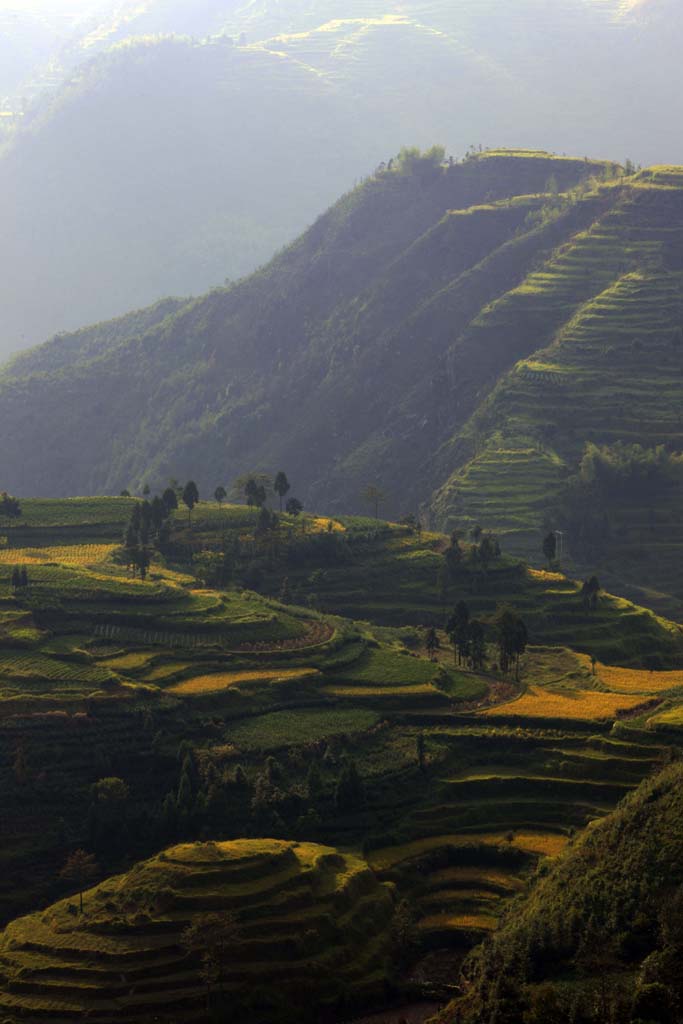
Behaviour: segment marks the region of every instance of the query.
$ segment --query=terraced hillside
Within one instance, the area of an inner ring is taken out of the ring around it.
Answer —
[[[526,899],[518,900],[493,941],[473,954],[465,966],[463,995],[438,1018],[443,1024],[455,1020],[490,1022],[502,1006],[518,1020],[535,1005],[552,1006],[552,1019],[564,1022],[572,1011],[588,1014],[597,997],[610,1013],[619,1013],[619,1006],[634,1007],[633,1012],[656,1013],[655,1007],[677,1007],[681,992],[681,979],[677,964],[680,956],[681,812],[681,767],[676,764],[641,785],[611,816],[571,844],[550,870],[539,874]],[[495,963],[494,976],[504,980],[491,984],[491,968]],[[637,938],[632,926],[637,921]]]
[[[563,530],[568,566],[588,575],[597,570],[612,588],[677,618],[681,613],[679,518],[683,484],[681,406],[683,177],[677,168],[654,168],[626,178],[615,167],[528,153],[492,151],[453,166],[438,166],[438,157],[404,157],[348,195],[264,271],[239,285],[188,305],[171,304],[63,338],[14,361],[0,376],[0,424],[8,441],[6,485],[29,494],[35,480],[54,494],[162,484],[174,469],[197,478],[203,491],[226,475],[287,466],[305,501],[334,513],[361,508],[363,489],[371,482],[384,491],[387,513],[415,511],[425,503],[439,528],[489,526],[501,535],[508,550],[540,561],[540,537],[551,528]],[[67,466],[57,465],[50,452],[78,446],[82,457]],[[94,416],[88,399],[106,378],[107,405]],[[133,358],[139,369],[132,387],[126,369]]]
[[[196,478],[202,490],[215,487],[214,479],[281,464],[299,481],[303,502],[333,510],[358,508],[361,488],[373,479],[388,490],[392,508],[414,508],[432,489],[423,470],[439,441],[476,407],[478,390],[491,388],[501,371],[529,352],[524,339],[504,340],[483,359],[468,350],[450,371],[443,360],[454,340],[480,308],[520,282],[531,265],[576,231],[587,228],[608,200],[592,193],[547,223],[539,212],[553,198],[542,195],[551,179],[564,192],[591,176],[617,173],[614,165],[550,157],[546,154],[491,153],[455,166],[440,167],[438,153],[422,159],[408,158],[377,174],[337,203],[302,238],[251,279],[176,309],[173,304],[60,338],[6,366],[0,378],[0,422],[8,442],[2,485],[25,496],[35,492],[37,479],[43,494],[63,495],[120,490],[145,481],[160,488],[174,471]],[[101,374],[107,379],[106,400],[95,417],[89,395],[98,393]],[[78,443],[79,460],[55,460],[49,453],[70,451]],[[44,411],[39,419],[28,414],[36,401]],[[135,380],[126,372],[132,358],[136,364]]]
[[[130,574],[119,542],[136,498],[22,501],[22,515],[6,522],[0,560],[0,808],[4,825],[0,895],[4,923],[21,913],[0,938],[0,1004],[9,1020],[142,1020],[172,1003],[179,1019],[198,1019],[224,987],[237,1020],[257,1018],[270,1024],[315,1018],[324,1003],[334,1010],[402,991],[447,994],[463,954],[498,928],[510,901],[526,890],[538,864],[552,858],[671,758],[682,744],[683,681],[678,627],[619,599],[603,595],[592,614],[583,609],[575,585],[558,574],[530,573],[508,556],[493,559],[483,580],[465,574],[445,596],[433,587],[447,538],[363,519],[283,515],[268,562],[256,533],[257,513],[243,506],[196,505],[190,526],[185,512],[173,515],[164,556],[156,550],[146,580]],[[445,634],[432,657],[425,656],[424,633],[409,621],[442,622],[441,604],[464,594],[486,624],[486,661],[480,670],[456,663]],[[230,934],[239,947],[210,993],[179,936],[202,911],[231,911]],[[230,586],[210,586],[193,575],[216,550],[233,551],[236,539],[249,560],[260,555],[264,590],[281,577],[280,557],[291,560],[285,603],[242,588],[244,563],[236,556]],[[516,674],[500,672],[493,615],[498,601],[513,602],[548,644],[533,635]],[[102,883],[86,893],[81,917],[76,881],[61,877],[64,864],[81,847],[93,854]],[[343,604],[395,624],[382,626],[334,615]],[[654,648],[673,667],[653,672],[643,663]],[[363,604],[362,572],[378,603]],[[26,567],[27,583],[11,583],[17,564]]]
[[[682,592],[678,569],[681,540],[679,527],[683,472],[675,454],[683,448],[682,398],[683,344],[681,253],[683,249],[683,174],[676,168],[660,168],[638,174],[626,188],[615,188],[618,198],[609,211],[568,243],[543,267],[485,311],[465,333],[473,346],[525,328],[537,350],[506,373],[468,425],[439,456],[443,464],[471,446],[460,467],[438,491],[432,507],[440,524],[465,526],[476,522],[500,532],[509,550],[539,556],[539,538],[549,526],[565,530],[565,549],[579,565],[589,564],[623,590],[627,584],[669,594],[668,611],[680,613]],[[596,467],[595,448],[603,458]]]
[[[195,920],[208,929],[207,913],[231,915],[230,961],[216,981],[224,998],[229,996],[234,1012],[246,1005],[263,1020],[288,1007],[289,1016],[338,1002],[341,996],[351,1004],[370,997],[383,984],[389,948],[393,900],[390,887],[378,883],[365,864],[353,856],[314,844],[256,840],[174,846],[120,877],[111,878],[84,894],[84,915],[74,914],[75,904],[68,900],[10,925],[0,941],[1,1008],[12,1019],[113,1022],[119,1020],[146,1022],[154,1016],[171,1014],[174,1020],[205,1020],[212,989],[202,979],[197,954],[185,948],[183,933]]]
[[[0,140],[0,195],[13,197],[3,206],[2,355],[172,294],[195,294],[251,271],[302,230],[335,197],[409,141],[425,147],[440,142],[460,156],[473,144],[546,146],[559,152],[627,155],[640,162],[682,159],[666,118],[670,83],[680,81],[676,49],[671,43],[670,17],[622,16],[621,0],[563,0],[539,14],[536,0],[511,0],[494,15],[478,0],[356,0],[319,0],[315,3],[269,0],[116,0],[76,4],[92,16],[80,20],[62,3],[27,0],[0,18]],[[647,116],[633,119],[628,69],[637,63],[648,82]],[[556,39],[554,60],[548,64],[544,56],[548,37]],[[39,272],[42,301],[36,302],[32,283]],[[573,114],[558,121],[556,111],[560,103]],[[592,117],[581,116],[590,97]]]

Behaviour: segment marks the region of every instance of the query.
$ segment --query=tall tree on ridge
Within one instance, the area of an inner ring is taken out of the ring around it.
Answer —
[[[282,504],[284,498],[290,489],[290,484],[286,475],[282,470],[275,475],[274,488],[279,497],[279,505],[280,513],[282,510]]]
[[[191,528],[191,518],[193,509],[199,500],[199,494],[198,489],[194,481],[190,480],[184,487],[182,495],[182,500],[188,509],[188,523]]]

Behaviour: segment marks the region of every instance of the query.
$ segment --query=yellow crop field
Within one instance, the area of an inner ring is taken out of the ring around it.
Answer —
[[[635,694],[654,694],[668,691],[677,687],[683,687],[683,670],[652,672],[648,670],[629,669],[597,664],[597,676],[603,684],[616,693]]]
[[[422,918],[418,925],[420,930],[432,931],[442,929],[455,929],[489,931],[495,930],[498,926],[498,919],[489,915],[471,914],[435,914]]]
[[[559,854],[567,843],[567,837],[558,833],[522,831],[512,834],[512,839],[509,832],[492,832],[449,834],[440,836],[434,836],[376,850],[369,852],[368,859],[371,865],[377,871],[385,870],[405,861],[414,859],[432,850],[447,846],[464,846],[474,844],[481,844],[489,846],[505,846],[541,856],[555,857]]]
[[[557,582],[567,584],[567,578],[560,573],[545,570],[541,570],[529,568],[527,570],[527,574],[531,579],[543,582]]]
[[[100,664],[115,671],[132,671],[143,668],[148,664],[151,659],[155,657],[155,652],[147,651],[149,652],[130,652],[126,654],[104,660]]]
[[[318,670],[310,668],[292,668],[294,669],[250,670],[237,671],[230,673],[221,673],[207,674],[184,680],[169,688],[169,692],[180,695],[187,696],[200,695],[219,692],[242,683],[262,682],[266,683],[271,681],[313,677],[319,675]]]
[[[92,565],[106,560],[116,548],[114,544],[87,544],[81,545],[54,546],[41,548],[30,548],[0,549],[0,564],[15,564],[19,565],[42,564],[53,562],[68,565]]]
[[[456,886],[474,885],[487,886],[518,891],[524,888],[524,883],[521,879],[497,869],[483,866],[457,866],[443,869],[430,875],[430,885],[450,884]]]
[[[480,714],[490,718],[510,716],[534,718],[556,718],[586,721],[616,718],[618,713],[630,710],[643,703],[642,694],[632,696],[615,693],[607,693],[589,690],[580,690],[559,692],[536,686],[530,686],[528,690],[514,701],[488,709]]]
[[[162,681],[167,678],[185,671],[191,667],[191,663],[187,662],[173,662],[154,667],[145,677],[145,682],[153,682]]]
[[[310,522],[314,530],[320,532],[326,532],[341,533],[346,532],[346,528],[342,524],[335,520],[325,517],[316,517]]]

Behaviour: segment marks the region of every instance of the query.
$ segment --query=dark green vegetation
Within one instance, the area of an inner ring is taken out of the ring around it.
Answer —
[[[240,473],[286,466],[305,505],[382,514],[415,511],[425,501],[436,526],[484,526],[497,531],[506,549],[545,563],[541,541],[551,528],[564,530],[562,563],[580,573],[596,571],[614,589],[676,618],[681,610],[680,509],[683,484],[681,405],[683,334],[680,248],[683,219],[683,188],[678,170],[662,168],[624,177],[617,167],[534,154],[488,153],[453,166],[438,166],[438,155],[401,160],[345,197],[267,268],[239,285],[186,305],[170,303],[62,338],[16,359],[0,376],[0,423],[6,442],[6,484],[24,494],[36,486],[55,494],[161,486],[174,467],[196,478],[203,495]],[[64,463],[53,454],[78,449],[79,459]]]
[[[541,869],[529,896],[510,906],[499,933],[471,956],[465,966],[465,995],[439,1019],[486,1023],[503,1018],[512,1021],[616,1021],[679,1021],[683,1006],[683,992],[680,964],[683,951],[683,769],[678,764],[643,785],[604,821],[573,842],[554,866]]]
[[[591,609],[577,585],[558,575],[531,571],[497,550],[491,538],[455,545],[443,536],[360,518],[331,519],[303,513],[265,518],[263,509],[217,502],[181,505],[148,538],[140,500],[124,498],[19,501],[20,515],[3,518],[0,563],[0,811],[5,830],[0,890],[3,924],[23,913],[0,937],[0,1005],[8,1020],[148,1021],[150,1013],[201,1020],[227,1000],[235,1020],[280,1024],[319,1021],[322,1006],[342,1017],[392,993],[446,993],[442,963],[453,986],[463,954],[496,928],[511,899],[527,888],[539,861],[556,857],[575,833],[604,816],[679,749],[683,683],[679,627],[602,591]],[[463,647],[457,660],[442,626],[462,600],[484,631],[483,665],[475,673]],[[499,671],[501,605],[521,612],[530,640],[517,670]],[[145,577],[129,558],[132,544],[147,546]],[[669,672],[646,670],[654,649]]]
[[[0,157],[0,215],[3,222],[0,354],[174,294],[197,293],[252,270],[305,227],[343,191],[410,140],[425,147],[439,139],[457,156],[480,143],[545,145],[560,152],[630,155],[639,162],[683,159],[664,112],[681,76],[668,13],[640,3],[630,17],[619,0],[562,0],[539,12],[537,0],[510,0],[494,13],[478,0],[365,0],[351,6],[344,0],[319,0],[313,5],[295,0],[128,0],[93,3],[97,15],[77,25],[68,20],[72,4],[54,2],[56,18],[25,0],[0,14],[0,141],[9,131],[9,150]],[[631,68],[637,64],[647,84],[647,117],[633,117]],[[545,60],[550,36],[555,40],[552,62]],[[41,279],[39,303],[32,282]],[[591,118],[583,116],[590,96]]]

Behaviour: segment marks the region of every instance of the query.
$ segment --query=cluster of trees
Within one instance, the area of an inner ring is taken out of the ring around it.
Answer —
[[[22,515],[22,511],[20,503],[16,497],[11,496],[5,491],[0,492],[0,516],[4,516],[10,518],[17,518]]]
[[[486,650],[485,629],[483,623],[470,617],[470,611],[465,601],[460,601],[447,621],[446,630],[453,649],[454,658],[459,666],[464,663],[474,670],[481,670],[484,666],[486,659]]]
[[[683,455],[669,451],[663,444],[650,448],[618,441],[612,445],[601,446],[587,442],[579,467],[578,478],[582,486],[598,492],[605,497],[630,496],[642,498],[644,491],[660,488],[683,478]]]
[[[249,474],[238,479],[235,487],[242,493],[250,507],[264,508],[271,491],[277,495],[279,500],[279,511],[283,512],[283,502],[291,489],[291,485],[284,471],[279,471],[273,480],[265,474]],[[288,514],[298,516],[303,510],[303,505],[297,498],[291,497],[287,501],[284,509]]]
[[[158,814],[160,841],[168,842],[201,834],[203,830],[213,836],[225,838],[240,834],[293,838],[300,835],[315,836],[325,820],[339,813],[349,813],[361,809],[365,803],[365,787],[355,762],[330,744],[323,743],[310,763],[304,784],[290,781],[286,771],[277,759],[271,756],[266,758],[260,770],[250,778],[241,765],[222,770],[215,762],[207,762],[200,768],[191,744],[184,740],[177,751],[180,768],[177,784],[165,796]]]
[[[129,522],[124,535],[123,549],[128,567],[132,569],[134,575],[139,571],[141,579],[145,579],[151,560],[150,545],[155,544],[160,550],[168,539],[170,531],[168,521],[173,510],[177,505],[176,492],[169,487],[161,498],[155,496],[151,502],[146,500],[136,503],[132,510]]]
[[[14,566],[11,575],[11,587],[14,592],[25,591],[29,586],[29,579],[27,570],[25,566]]]
[[[454,659],[457,665],[467,665],[472,671],[482,671],[487,659],[487,629],[484,622],[471,618],[469,608],[465,601],[460,600],[447,620],[445,630],[453,649]],[[520,659],[528,645],[528,630],[523,620],[515,610],[505,606],[499,608],[490,624],[493,629],[500,670],[506,674],[514,669],[518,679]],[[431,627],[425,633],[425,644],[428,655],[433,660],[441,644],[435,627]]]

